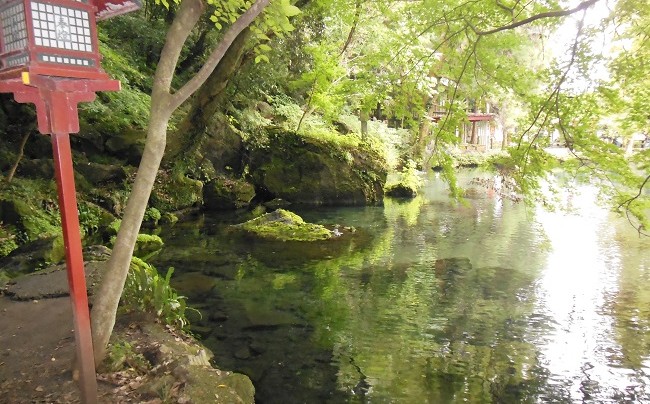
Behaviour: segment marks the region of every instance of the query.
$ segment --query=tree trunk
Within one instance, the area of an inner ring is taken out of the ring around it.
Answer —
[[[263,10],[271,0],[257,0],[245,13],[240,16],[226,32],[198,73],[174,94],[170,93],[172,79],[184,43],[199,19],[204,9],[202,0],[183,0],[168,32],[153,81],[151,116],[143,154],[112,253],[107,265],[99,291],[96,295],[91,317],[92,323],[94,353],[96,364],[100,364],[105,357],[107,345],[115,323],[117,309],[128,272],[135,243],[157,172],[165,150],[167,126],[172,113],[195,92],[206,81],[235,39]]]
[[[7,176],[6,180],[7,184],[11,182],[14,176],[18,166],[24,154],[24,150],[26,143],[30,136],[31,132],[31,127],[26,134],[24,136],[19,147],[18,155],[15,162],[11,168]]]
[[[473,121],[471,124],[471,135],[470,144],[477,144],[477,136],[476,125],[476,121]]]
[[[361,127],[361,131],[362,139],[366,139],[368,135],[368,127],[369,113],[365,111],[362,108],[359,113],[359,118]]]
[[[188,113],[179,125],[177,130],[168,136],[167,149],[163,163],[166,165],[173,161],[180,155],[184,155],[200,141],[212,116],[223,106],[225,90],[234,73],[241,67],[246,43],[250,35],[250,30],[244,29],[236,38],[204,85],[200,88],[192,102],[192,105]]]
[[[417,137],[413,143],[412,151],[413,158],[418,158],[424,157],[424,150],[427,144],[428,139],[431,133],[431,123],[436,111],[438,107],[438,100],[433,100],[419,128]]]

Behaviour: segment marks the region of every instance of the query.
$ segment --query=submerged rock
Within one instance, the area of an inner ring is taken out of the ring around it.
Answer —
[[[299,216],[289,211],[283,209],[279,209],[273,212],[268,213],[241,224],[231,226],[232,228],[263,239],[283,241],[312,241],[325,240],[329,239],[333,236],[332,232],[323,226],[306,222]]]
[[[200,299],[210,294],[216,283],[216,278],[197,272],[189,272],[187,273],[180,274],[172,279],[172,286],[182,294],[194,299]]]

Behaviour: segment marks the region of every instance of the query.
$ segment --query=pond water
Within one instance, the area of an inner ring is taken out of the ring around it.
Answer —
[[[230,215],[205,215],[163,230],[164,251],[152,262],[161,270],[174,266],[174,284],[203,315],[194,321],[194,331],[215,354],[216,365],[249,375],[255,384],[257,403],[501,403],[650,402],[650,239],[640,239],[627,222],[594,205],[595,191],[586,185],[563,195],[565,210],[552,212],[499,198],[492,189],[477,186],[465,205],[448,200],[443,182],[431,174],[421,195],[412,201],[386,200],[382,207],[324,208],[297,211],[306,221],[355,227],[355,234],[326,242],[309,244],[264,242],[242,239],[228,231],[227,225],[247,219]],[[475,174],[470,172],[461,179],[467,184]]]

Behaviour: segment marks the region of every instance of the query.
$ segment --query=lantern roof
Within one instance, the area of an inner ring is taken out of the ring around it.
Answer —
[[[92,2],[98,10],[95,12],[96,20],[98,21],[110,18],[140,9],[142,5],[141,0],[93,0]]]

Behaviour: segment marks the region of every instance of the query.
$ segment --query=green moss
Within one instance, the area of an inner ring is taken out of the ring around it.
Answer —
[[[151,223],[156,226],[161,218],[161,212],[157,209],[155,207],[151,207],[146,209],[143,220],[146,222]]]
[[[247,232],[264,239],[283,241],[313,241],[326,240],[331,238],[331,232],[323,226],[306,222],[299,216],[294,213],[281,209],[279,209],[273,212],[263,215],[237,226]]]
[[[61,262],[65,259],[65,246],[63,236],[61,232],[52,242],[52,246],[50,250],[45,257],[45,262],[49,264],[53,264]]]
[[[178,216],[177,216],[172,213],[167,212],[167,213],[162,214],[161,221],[164,224],[174,224],[179,220]]]
[[[1,224],[0,225],[0,258],[7,255],[17,248],[18,248],[18,244],[16,242],[16,236],[8,229]]]
[[[354,135],[348,135],[349,139],[341,139],[329,137],[321,138],[306,136],[276,128],[268,129],[268,145],[249,144],[250,156],[250,179],[257,187],[266,189],[276,197],[290,202],[317,205],[361,205],[381,202],[387,169],[385,153],[374,145],[363,141]]]
[[[114,236],[115,235],[117,235],[121,225],[121,219],[116,219],[107,226],[107,233]]]
[[[53,237],[60,234],[60,218],[54,185],[53,181],[14,178],[11,184],[3,184],[0,190],[0,220],[6,225],[15,226],[17,232],[16,237],[18,243]]]
[[[203,182],[189,178],[184,175],[177,174],[173,174],[169,172],[160,172],[156,180],[156,183],[151,198],[151,205],[162,212],[170,212],[182,210],[200,204],[202,199]]]
[[[162,248],[164,244],[162,239],[158,235],[144,234],[138,234],[134,251],[133,255],[144,260],[145,260],[159,253]]]

